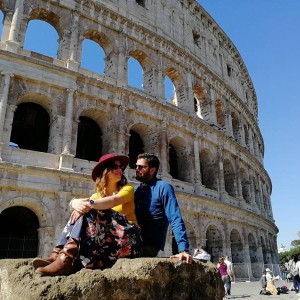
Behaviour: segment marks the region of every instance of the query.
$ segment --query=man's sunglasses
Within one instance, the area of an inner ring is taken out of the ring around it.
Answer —
[[[113,162],[110,166],[110,168],[114,170],[121,169],[123,172],[125,168],[123,165],[118,165],[114,163]]]
[[[147,168],[150,166],[136,165],[135,164],[134,168],[140,170],[142,170]]]

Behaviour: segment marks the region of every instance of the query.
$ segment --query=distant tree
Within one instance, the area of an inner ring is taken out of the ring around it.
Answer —
[[[300,247],[300,232],[299,230],[297,234],[298,238],[299,239],[294,240],[291,242],[291,246],[296,247]]]

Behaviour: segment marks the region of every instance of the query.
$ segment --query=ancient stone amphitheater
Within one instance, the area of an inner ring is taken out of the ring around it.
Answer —
[[[90,173],[100,155],[110,152],[129,154],[131,162],[126,174],[132,184],[136,184],[133,167],[135,156],[141,152],[154,152],[161,158],[160,177],[170,181],[175,188],[188,231],[191,250],[205,244],[216,262],[219,255],[231,255],[238,277],[259,276],[265,264],[275,267],[278,262],[276,240],[278,230],[273,219],[270,197],[272,188],[270,179],[263,166],[264,144],[258,125],[258,111],[256,94],[249,74],[237,49],[208,13],[195,0],[44,0],[0,0],[1,16],[3,25],[0,46],[0,209],[0,257],[30,257],[47,254],[67,220],[69,213],[68,203],[71,198],[89,195],[93,188]],[[29,23],[37,20],[44,21],[54,28],[58,36],[57,57],[51,57],[25,49],[24,44]],[[82,67],[82,45],[86,39],[98,44],[105,54],[105,67],[102,75]],[[142,88],[131,87],[128,83],[132,75],[127,70],[130,57],[141,66]],[[162,256],[168,255],[175,249],[171,230]],[[166,97],[166,78],[172,82],[174,92],[172,98]]]

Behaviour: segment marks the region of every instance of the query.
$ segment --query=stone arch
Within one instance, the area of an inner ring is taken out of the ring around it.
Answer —
[[[211,260],[213,263],[217,263],[219,258],[219,256],[223,254],[223,240],[221,232],[216,225],[211,224],[207,227],[206,232],[206,242],[207,252],[212,255],[211,256]]]
[[[250,185],[248,176],[245,170],[246,169],[241,168],[240,173],[241,176],[242,192],[243,197],[246,202],[246,203],[250,204]]]
[[[214,190],[218,191],[218,184],[217,180],[218,172],[217,168],[216,159],[213,155],[211,151],[207,149],[202,149],[200,153],[200,168],[202,181],[202,185],[203,185],[208,188]]]
[[[135,59],[139,64],[141,66],[142,72],[141,77],[142,75],[142,88],[139,89],[143,89],[147,92],[151,93],[153,84],[153,76],[151,68],[150,70],[149,60],[147,54],[143,51],[139,49],[134,49],[130,51],[129,50],[128,56],[131,58]],[[129,83],[129,78],[128,81]]]
[[[240,143],[241,139],[240,124],[239,119],[235,112],[232,112],[231,114],[232,124],[233,136],[236,141],[236,142]]]
[[[173,67],[170,66],[165,68],[165,74],[172,82],[174,86],[175,90],[174,98],[171,101],[171,103],[179,107],[184,107],[185,99],[186,99],[185,90],[185,86],[183,78],[181,74]]]
[[[193,88],[194,94],[194,110],[197,116],[207,122],[209,121],[210,109],[209,103],[206,91],[198,84],[195,84]]]
[[[254,235],[251,233],[249,233],[248,236],[249,251],[250,259],[251,263],[256,263],[258,262],[257,251],[257,246]]]
[[[250,139],[249,134],[248,127],[249,126],[245,125],[242,127],[244,128],[245,144],[248,150],[249,150],[250,144]]]
[[[109,112],[104,110],[97,109],[93,107],[87,108],[81,111],[80,111],[78,106],[78,108],[76,112],[75,110],[74,117],[76,121],[76,119],[80,120],[80,117],[86,117],[96,122],[96,123],[101,131],[102,135],[102,153],[108,153],[111,149],[111,144],[114,143],[114,139],[112,137],[110,129],[112,121],[112,118]],[[74,149],[78,146],[74,145],[76,146]]]
[[[108,55],[112,50],[113,49],[113,45],[107,35],[106,33],[100,32],[95,29],[90,29],[86,31],[85,31],[79,39],[79,44],[81,45],[79,48],[79,52],[78,54],[80,63],[82,60],[82,50],[83,42],[85,39],[90,40],[94,42],[99,45],[99,46],[103,51],[105,55],[104,59],[105,63],[104,70],[104,74],[107,75],[109,74],[109,70],[108,70],[110,67],[108,63],[109,62]]]
[[[230,196],[235,197],[236,195],[236,186],[235,182],[236,178],[234,169],[233,165],[229,159],[224,159],[223,163],[224,175],[225,190]]]
[[[215,102],[215,106],[216,116],[217,126],[222,130],[224,130],[226,126],[225,111],[224,105],[220,99],[217,99]]]
[[[22,206],[12,206],[2,211],[0,215],[0,237],[1,241],[0,258],[27,258],[36,257],[38,252],[38,234],[39,222],[37,217],[32,210]],[[11,220],[18,220],[16,222]]]
[[[42,152],[48,152],[49,136],[50,128],[49,124],[50,122],[50,118],[48,112],[40,105],[33,102],[23,102],[18,105],[14,115],[12,126],[10,141],[18,145],[19,148]]]
[[[184,181],[189,181],[191,180],[190,175],[190,171],[188,167],[190,163],[189,156],[189,151],[186,143],[184,139],[180,137],[177,136],[170,139],[169,144],[169,160],[170,174],[173,178],[178,179]]]
[[[261,235],[260,239],[261,247],[262,248],[263,260],[264,264],[268,264],[269,263],[267,253],[267,249],[264,238]]]
[[[85,116],[80,116],[79,119],[77,134],[76,153],[75,157],[81,159],[92,161],[98,161],[102,154],[102,132],[100,127],[97,122],[90,118]]]
[[[233,229],[230,234],[231,250],[232,258],[232,262],[235,263],[243,263],[243,246],[240,233],[235,229]]]
[[[147,125],[140,123],[136,124],[135,124],[130,128],[129,135],[130,133],[129,142],[129,153],[128,155],[130,160],[129,162],[129,166],[130,168],[134,168],[138,154],[140,154],[146,152],[145,149],[145,142],[144,142],[147,136],[148,129]]]

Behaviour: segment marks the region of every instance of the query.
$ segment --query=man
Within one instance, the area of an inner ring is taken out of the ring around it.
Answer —
[[[232,264],[229,260],[229,256],[225,256],[225,258],[224,262],[226,263],[227,267],[227,272],[229,276],[229,281],[226,285],[228,295],[231,295],[231,282],[234,281],[234,274]]]
[[[266,268],[266,276],[267,284],[266,291],[268,291],[273,295],[277,295],[278,292],[274,284],[274,280],[279,279],[278,275],[277,277],[273,277],[272,272],[269,268]]]
[[[177,258],[183,260],[190,264],[192,263],[192,256],[188,253],[189,245],[186,233],[186,229],[182,218],[173,187],[165,181],[161,180],[156,177],[159,167],[159,159],[153,154],[146,153],[138,155],[136,166],[136,179],[142,183],[135,189],[135,205],[137,220],[141,228],[141,232],[144,244],[143,249],[143,257],[156,257],[159,251],[164,249],[168,226],[169,224],[173,231],[174,236],[178,246],[178,254],[171,256],[171,258]]]

